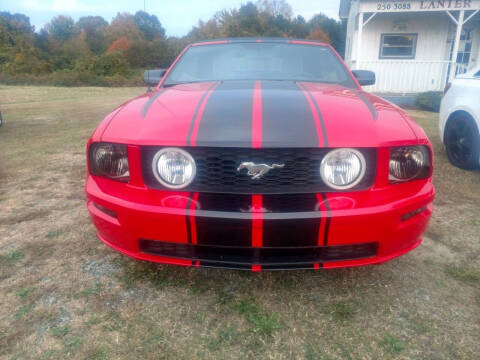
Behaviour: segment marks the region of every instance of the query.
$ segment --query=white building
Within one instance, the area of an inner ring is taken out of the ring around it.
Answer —
[[[373,70],[377,77],[377,84],[366,89],[370,91],[386,93],[414,93],[432,90],[441,91],[450,78],[480,64],[480,0],[436,0],[432,1],[410,0],[341,0],[339,17],[347,20],[347,33],[345,61],[353,69]]]

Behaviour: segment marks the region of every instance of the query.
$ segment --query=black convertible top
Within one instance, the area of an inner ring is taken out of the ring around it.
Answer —
[[[281,43],[288,43],[293,41],[297,41],[315,44],[328,45],[327,43],[320,41],[306,39],[286,38],[278,37],[236,37],[232,38],[220,38],[204,40],[194,42],[192,45],[198,44],[213,43],[226,41],[234,43],[252,43],[262,41],[260,42]]]

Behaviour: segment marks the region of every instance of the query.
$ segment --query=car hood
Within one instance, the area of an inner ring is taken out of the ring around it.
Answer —
[[[184,84],[160,89],[143,95],[124,104],[110,115],[102,126],[101,140],[140,145],[242,147],[371,147],[388,146],[413,142],[425,134],[402,110],[380,98],[359,90],[323,83],[279,81],[227,81]]]

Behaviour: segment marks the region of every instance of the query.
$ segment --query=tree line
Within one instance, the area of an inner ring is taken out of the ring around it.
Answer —
[[[294,17],[291,6],[284,0],[259,0],[255,3],[249,2],[236,9],[218,11],[209,21],[199,21],[185,37],[167,37],[165,31],[156,15],[141,11],[134,14],[120,13],[108,23],[102,16],[87,16],[79,18],[76,22],[69,16],[58,15],[37,32],[26,15],[0,12],[0,82],[14,84],[87,85],[131,85],[139,83],[142,71],[146,68],[160,68],[169,66],[182,49],[191,42],[216,38],[257,36],[301,38],[320,40],[332,44],[340,54],[344,55],[345,39],[345,25],[321,13],[314,16],[307,22],[302,16]]]

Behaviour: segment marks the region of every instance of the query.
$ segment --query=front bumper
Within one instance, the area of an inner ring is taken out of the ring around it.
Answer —
[[[431,179],[414,181],[403,184],[378,186],[366,191],[304,195],[298,195],[297,204],[292,196],[283,205],[273,196],[252,195],[247,206],[238,206],[227,200],[212,199],[205,194],[152,190],[144,186],[135,186],[89,175],[86,185],[87,207],[102,241],[116,250],[137,259],[176,265],[221,267],[252,270],[311,269],[357,266],[382,263],[408,252],[420,244],[421,236],[427,225],[432,212],[434,189]]]

